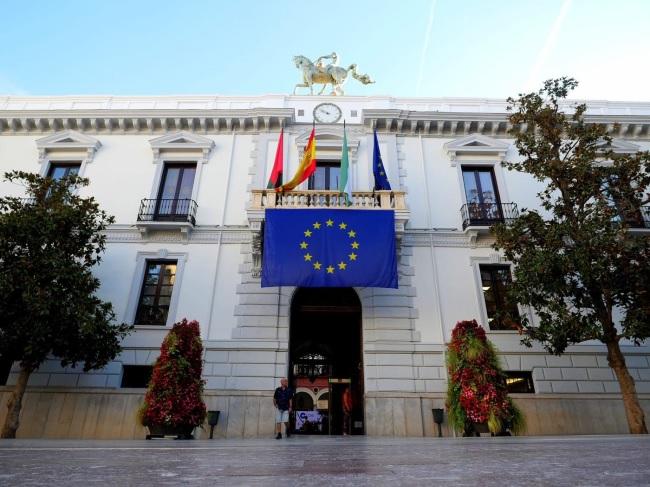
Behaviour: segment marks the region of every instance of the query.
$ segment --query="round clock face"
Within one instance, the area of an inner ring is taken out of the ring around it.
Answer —
[[[313,113],[315,120],[321,123],[335,123],[339,121],[342,115],[342,111],[337,105],[330,103],[323,103],[315,106]]]

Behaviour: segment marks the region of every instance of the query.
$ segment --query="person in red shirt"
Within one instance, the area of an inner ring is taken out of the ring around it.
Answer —
[[[350,425],[351,427],[351,416],[353,408],[353,400],[351,391],[350,386],[347,386],[344,391],[342,397],[343,419],[343,435],[351,434]]]

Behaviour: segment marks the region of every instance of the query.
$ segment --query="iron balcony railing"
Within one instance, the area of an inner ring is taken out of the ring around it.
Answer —
[[[187,222],[193,225],[196,224],[197,203],[191,199],[143,199],[141,202],[138,217],[138,221],[145,222]]]
[[[463,223],[463,230],[469,227],[476,226],[491,226],[497,223],[507,223],[518,217],[518,211],[516,203],[471,203],[461,206],[461,212]]]

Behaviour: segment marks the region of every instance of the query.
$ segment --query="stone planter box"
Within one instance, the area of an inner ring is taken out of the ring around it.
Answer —
[[[181,426],[175,427],[164,425],[153,425],[147,426],[149,433],[146,437],[147,441],[153,438],[175,437],[177,439],[193,439],[194,426]]]

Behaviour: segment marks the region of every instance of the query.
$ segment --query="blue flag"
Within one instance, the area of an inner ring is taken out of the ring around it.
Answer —
[[[387,176],[386,170],[383,164],[381,157],[376,130],[374,132],[374,143],[373,166],[373,171],[375,184],[374,185],[374,190],[392,190]]]
[[[394,288],[398,287],[394,216],[393,210],[299,209],[266,209],[265,215],[263,261],[261,287],[278,286],[326,287],[350,287],[354,286]]]

